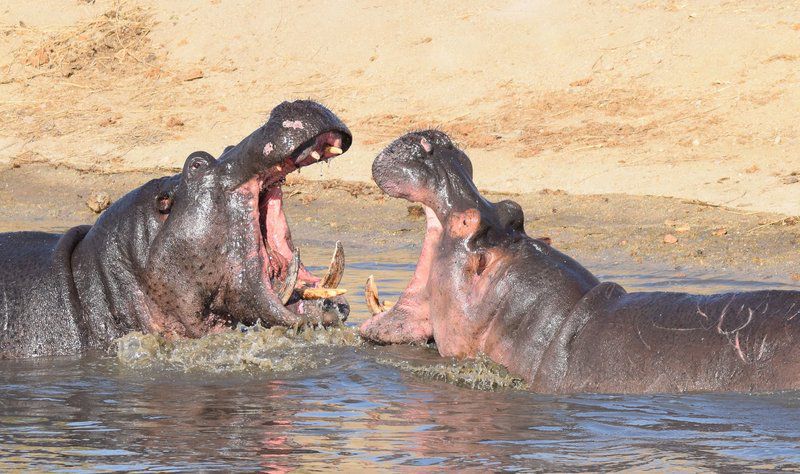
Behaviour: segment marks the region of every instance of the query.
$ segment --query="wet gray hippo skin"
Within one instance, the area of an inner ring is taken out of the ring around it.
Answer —
[[[304,288],[338,285],[344,262],[339,246],[330,272],[322,280],[307,272],[294,249],[282,206],[281,186],[287,173],[343,153],[351,144],[351,133],[331,111],[312,101],[283,102],[273,110],[267,122],[237,145],[228,147],[218,159],[203,151],[190,154],[180,174],[153,180],[127,194],[104,212],[93,226],[78,226],[61,235],[36,232],[0,233],[0,358],[68,354],[108,346],[113,339],[132,331],[159,333],[169,337],[197,337],[242,323],[253,324],[260,321],[267,325],[328,324],[345,319],[350,308],[340,295],[324,299],[300,299]]]
[[[427,229],[418,265],[410,284],[394,306],[379,300],[374,282],[369,280],[365,294],[374,315],[359,328],[364,337],[380,343],[410,343],[434,340],[442,356],[471,357],[481,352],[527,380],[532,390],[543,392],[590,392],[759,391],[800,388],[800,291],[763,291],[708,295],[663,292],[629,293],[615,283],[599,281],[577,262],[547,244],[524,234],[522,208],[511,200],[493,204],[482,197],[472,182],[472,167],[468,158],[440,131],[424,131],[405,135],[388,146],[373,162],[373,177],[381,189],[390,195],[425,205]]]

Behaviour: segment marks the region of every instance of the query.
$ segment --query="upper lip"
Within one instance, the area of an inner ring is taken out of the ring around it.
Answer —
[[[325,161],[342,154],[346,151],[347,147],[342,133],[335,131],[328,131],[320,134],[298,147],[283,161],[263,171],[260,176],[262,189],[281,184],[285,181],[286,175],[300,168],[311,165],[319,161]]]

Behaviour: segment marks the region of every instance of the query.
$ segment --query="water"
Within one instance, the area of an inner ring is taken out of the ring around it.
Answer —
[[[422,347],[373,347],[359,342],[352,328],[297,334],[286,330],[252,331],[171,346],[155,339],[135,337],[127,342],[138,345],[140,357],[120,361],[112,353],[70,358],[0,361],[0,471],[20,469],[74,471],[155,470],[159,471],[236,470],[290,471],[357,470],[375,471],[460,469],[573,471],[578,470],[681,470],[800,469],[800,397],[798,393],[752,395],[734,394],[541,396],[521,390],[519,381],[487,361],[458,363],[438,357],[433,349]],[[377,275],[383,298],[396,299],[410,276],[418,249],[406,248],[376,254],[367,248],[349,250],[350,263],[341,286],[350,289],[353,324],[367,317],[363,305],[363,283],[371,272]],[[665,288],[700,292],[783,287],[775,282],[754,281],[736,274],[675,276],[675,270],[633,268],[602,262],[589,266],[605,279],[613,279],[632,289]],[[330,249],[314,247],[302,249],[306,262],[327,262]]]

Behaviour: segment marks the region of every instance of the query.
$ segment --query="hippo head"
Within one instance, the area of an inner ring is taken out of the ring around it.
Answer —
[[[479,193],[472,180],[472,164],[466,155],[453,144],[446,134],[434,129],[410,133],[394,141],[374,160],[372,171],[374,180],[383,191],[391,196],[422,204],[426,217],[426,231],[419,259],[412,280],[395,304],[379,300],[374,280],[371,276],[364,291],[373,316],[360,327],[362,336],[373,341],[385,343],[425,342],[434,339],[441,354],[448,356],[468,356],[476,353],[497,309],[503,304],[502,290],[495,292],[499,273],[503,272],[509,254],[501,247],[524,237],[522,208],[513,201],[489,202]]]
[[[140,288],[146,309],[138,324],[153,332],[195,337],[238,323],[252,324],[260,321],[268,325],[329,324],[344,320],[350,311],[347,303],[340,295],[345,291],[336,289],[343,271],[344,257],[338,242],[329,273],[322,278],[315,277],[304,267],[294,246],[282,205],[282,186],[288,173],[342,154],[350,147],[352,139],[348,128],[328,109],[312,101],[283,102],[274,109],[266,123],[235,146],[229,147],[216,159],[207,152],[195,152],[189,155],[180,174],[151,182],[117,202],[98,221],[92,232],[104,232],[123,243],[106,238],[103,244],[117,249],[107,260],[128,262],[138,283],[127,286]]]

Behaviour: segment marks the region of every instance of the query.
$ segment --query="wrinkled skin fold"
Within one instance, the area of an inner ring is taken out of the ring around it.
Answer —
[[[532,390],[549,393],[582,392],[637,393],[695,391],[760,391],[800,389],[800,291],[761,291],[708,295],[662,292],[627,292],[615,283],[598,281],[587,269],[543,241],[526,236],[522,208],[511,200],[492,204],[479,193],[472,180],[472,166],[468,158],[440,131],[419,131],[400,137],[379,154],[372,165],[373,179],[388,195],[423,204],[426,212],[426,233],[416,270],[408,287],[395,304],[381,301],[374,281],[369,281],[365,293],[373,316],[359,327],[363,337],[379,343],[418,343],[434,340],[441,355],[463,358],[483,353],[525,379]]]
[[[343,154],[353,141],[349,130],[330,110],[312,101],[284,102],[273,109],[266,123],[216,159],[207,152],[190,153],[180,174],[150,181],[121,198],[102,214],[94,226],[78,226],[61,235],[33,232],[0,234],[0,358],[69,354],[108,346],[113,339],[135,330],[172,337],[197,337],[234,327],[237,323],[275,325],[334,324],[347,318],[349,306],[336,288],[344,268],[344,255],[338,242],[334,258],[335,265],[322,280],[307,271],[294,247],[282,205],[282,184],[287,173]],[[332,286],[328,292],[304,294]]]

